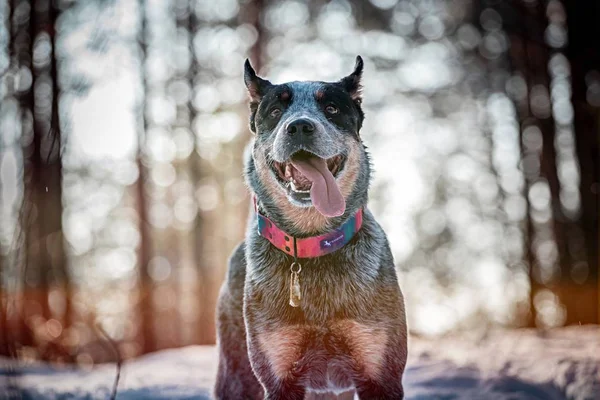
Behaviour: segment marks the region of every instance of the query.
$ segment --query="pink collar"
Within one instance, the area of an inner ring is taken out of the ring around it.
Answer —
[[[296,238],[288,234],[279,228],[268,218],[262,215],[258,210],[255,198],[254,202],[258,223],[258,233],[269,241],[281,251],[297,258],[313,258],[329,254],[341,248],[348,243],[361,228],[363,220],[363,212],[361,207],[354,215],[338,228],[322,235],[305,238]]]

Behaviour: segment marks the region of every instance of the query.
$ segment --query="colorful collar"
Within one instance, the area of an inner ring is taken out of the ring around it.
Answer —
[[[258,223],[258,233],[269,241],[280,250],[290,255],[299,258],[313,258],[329,254],[341,248],[348,243],[361,228],[363,219],[363,212],[361,207],[354,215],[338,228],[330,232],[317,236],[305,238],[295,238],[277,227],[270,219],[260,214],[255,203],[255,207]]]

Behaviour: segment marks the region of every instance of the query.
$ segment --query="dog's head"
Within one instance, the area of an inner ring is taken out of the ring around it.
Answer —
[[[246,61],[244,79],[250,98],[250,127],[255,135],[252,151],[248,154],[246,162],[246,180],[267,213],[292,234],[310,234],[325,230],[366,203],[369,178],[369,159],[359,135],[364,116],[361,106],[361,79],[363,68],[363,60],[358,55],[354,72],[337,82],[323,82],[309,81],[274,84],[257,76],[250,63]]]

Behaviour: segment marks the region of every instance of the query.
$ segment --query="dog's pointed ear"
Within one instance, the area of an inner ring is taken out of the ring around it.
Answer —
[[[272,85],[268,80],[265,80],[257,76],[255,71],[250,62],[247,58],[244,65],[244,82],[246,86],[252,103],[258,103],[262,98],[266,92]]]
[[[344,78],[339,82],[348,93],[349,93],[353,100],[361,101],[362,91],[362,87],[361,82],[364,65],[362,57],[359,54],[356,59],[354,70],[351,74]]]

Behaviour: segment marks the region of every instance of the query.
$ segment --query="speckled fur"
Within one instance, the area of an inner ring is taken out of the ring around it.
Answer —
[[[307,395],[314,399],[327,392],[341,393],[353,387],[361,399],[403,399],[402,379],[407,355],[407,332],[402,292],[399,287],[392,256],[385,234],[366,207],[370,173],[369,157],[358,133],[362,120],[362,110],[354,132],[342,132],[334,127],[325,128],[333,140],[320,148],[324,152],[347,154],[346,166],[337,181],[348,204],[343,216],[326,219],[312,207],[298,207],[290,203],[270,172],[268,158],[275,150],[278,134],[261,134],[260,119],[254,115],[260,108],[260,100],[271,84],[253,75],[247,64],[246,81],[251,97],[251,123],[257,131],[257,136],[246,153],[245,177],[249,187],[258,200],[259,209],[285,231],[298,237],[321,234],[341,224],[361,207],[365,207],[363,227],[346,246],[336,252],[313,259],[302,259],[301,285],[302,303],[297,309],[289,306],[290,265],[294,259],[272,246],[265,238],[258,235],[255,215],[251,211],[245,240],[231,256],[227,279],[221,290],[217,314],[219,357],[218,374],[214,392],[217,399],[303,399]],[[298,99],[292,112],[304,111],[315,116],[321,110],[310,100],[322,96],[320,89],[328,84],[320,82],[295,82],[292,96]],[[357,102],[362,62],[358,63],[355,72],[340,83],[348,83],[348,97]],[[277,157],[290,157],[290,149],[283,144]],[[284,113],[281,120],[289,120],[290,115]]]

